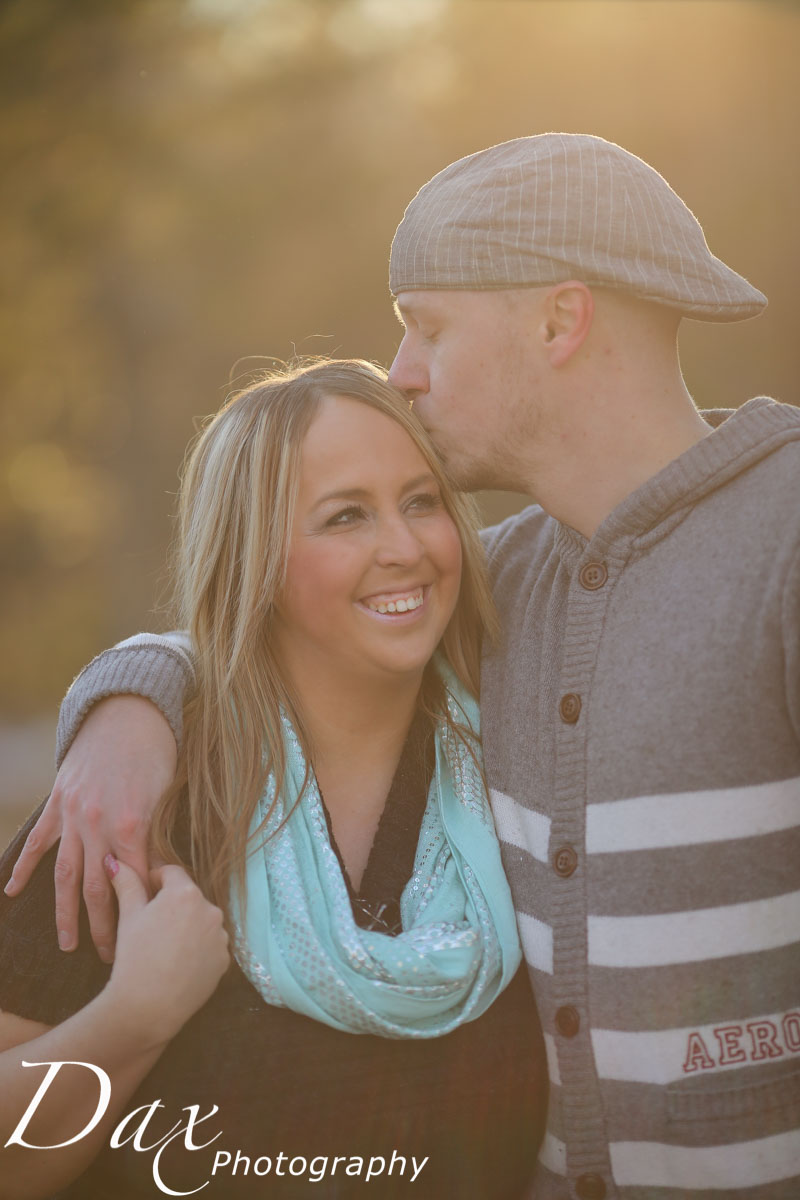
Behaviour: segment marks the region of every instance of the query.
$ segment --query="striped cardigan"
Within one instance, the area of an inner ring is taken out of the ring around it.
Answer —
[[[734,413],[704,414],[722,425],[631,495],[605,520],[590,542],[533,507],[485,534],[505,640],[485,661],[482,684],[483,740],[494,811],[545,1034],[551,1078],[549,1127],[537,1174],[536,1200],[594,1199],[661,1200],[700,1195],[785,1200],[800,1192],[800,411],[760,398]]]
[[[800,450],[800,411],[760,397],[734,413],[704,414],[720,427],[636,491],[607,518],[589,543],[533,506],[484,535],[505,639],[484,661],[482,701],[483,737],[495,816],[544,1027],[551,1079],[549,1126],[535,1184],[536,1200],[661,1200],[730,1196],[745,1200],[796,1200],[800,1193]],[[70,689],[62,710],[58,755],[63,754],[89,705],[106,694],[135,690],[159,703],[179,737],[181,695],[193,672],[186,645],[177,640],[140,635],[97,658]]]

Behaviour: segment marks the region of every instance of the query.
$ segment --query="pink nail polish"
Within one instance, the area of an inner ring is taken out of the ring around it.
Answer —
[[[115,857],[110,852],[103,858],[103,864],[109,878],[113,879],[118,872],[119,868],[119,864]]]

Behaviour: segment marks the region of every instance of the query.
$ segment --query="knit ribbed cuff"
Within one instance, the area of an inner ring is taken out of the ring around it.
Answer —
[[[90,708],[101,700],[111,695],[134,694],[147,698],[157,706],[168,721],[179,746],[182,738],[182,716],[185,693],[193,683],[191,660],[182,649],[171,646],[165,638],[153,638],[153,643],[135,646],[123,644],[105,651],[93,660],[77,677],[64,698],[60,709],[56,741],[56,766],[58,770]]]

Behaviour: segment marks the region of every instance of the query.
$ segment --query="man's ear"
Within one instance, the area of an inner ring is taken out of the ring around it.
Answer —
[[[591,291],[585,284],[578,281],[567,281],[553,286],[545,298],[543,306],[543,322],[542,327],[545,350],[551,366],[556,368],[566,364],[583,344],[591,328],[594,314],[594,302]]]

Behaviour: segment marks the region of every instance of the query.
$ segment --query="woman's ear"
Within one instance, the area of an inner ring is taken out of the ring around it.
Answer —
[[[566,364],[583,344],[591,328],[594,314],[594,301],[590,289],[583,283],[576,281],[569,281],[555,285],[545,297],[543,309],[543,339],[547,356],[551,366],[556,368]]]

